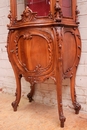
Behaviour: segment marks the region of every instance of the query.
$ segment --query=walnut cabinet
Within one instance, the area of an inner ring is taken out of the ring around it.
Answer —
[[[12,102],[12,106],[15,112],[17,109],[17,107],[20,101],[21,95],[21,78],[24,77],[31,85],[31,90],[29,94],[27,96],[28,98],[31,103],[32,99],[35,89],[35,84],[40,83],[45,81],[46,79],[51,78],[53,79],[56,85],[57,97],[58,105],[58,109],[60,124],[61,127],[64,127],[65,118],[63,113],[62,100],[62,79],[69,78],[70,78],[70,86],[72,103],[74,107],[76,115],[77,114],[78,114],[81,107],[81,105],[77,102],[76,98],[75,87],[75,79],[76,73],[80,58],[81,50],[81,40],[78,28],[78,15],[79,11],[77,10],[76,1],[77,0],[25,0],[24,3],[24,9],[20,19],[17,18],[17,12],[20,7],[20,5],[18,9],[17,6],[17,1],[15,0],[10,0],[10,13],[8,16],[9,20],[10,18],[10,23],[7,25],[9,30],[8,34],[7,47],[7,51],[9,59],[10,62],[14,71],[16,82],[16,98],[14,102]]]

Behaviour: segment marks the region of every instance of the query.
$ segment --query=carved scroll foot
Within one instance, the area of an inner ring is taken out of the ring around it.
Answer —
[[[74,102],[74,106],[75,114],[79,114],[79,110],[81,109],[81,105],[80,104],[76,102],[75,104]]]
[[[32,102],[33,100],[31,93],[29,93],[28,92],[27,97],[29,100],[29,102]]]
[[[18,111],[17,110],[18,105],[15,100],[14,102],[11,103],[13,104],[11,104],[13,108],[14,111]]]
[[[17,75],[17,73],[15,73],[16,79],[16,84],[17,86],[15,95],[16,97],[15,101],[11,103],[13,104],[11,104],[12,106],[14,111],[17,111],[17,108],[20,101],[21,95],[21,78],[22,76],[21,75]]]
[[[61,116],[60,117],[60,127],[64,128],[62,127],[64,127],[64,123],[66,119],[63,115]]]
[[[73,76],[70,78],[71,88],[71,93],[72,103],[74,107],[75,113],[75,114],[79,114],[79,110],[81,109],[81,105],[77,102],[75,88],[75,77],[76,71],[75,71]]]

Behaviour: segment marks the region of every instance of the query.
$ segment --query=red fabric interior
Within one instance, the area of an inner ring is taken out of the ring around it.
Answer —
[[[49,5],[50,0],[27,0],[27,5],[29,5],[29,7],[33,12],[37,12],[37,15],[40,16],[47,16],[50,10],[50,3]]]
[[[71,17],[72,14],[71,9],[71,0],[62,0],[62,6],[63,16],[67,17]]]

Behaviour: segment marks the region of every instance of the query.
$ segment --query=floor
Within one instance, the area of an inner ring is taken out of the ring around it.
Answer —
[[[74,111],[67,108],[64,108],[64,115],[65,115],[67,119],[66,118],[65,126],[64,128],[60,128],[60,126],[57,111],[57,107],[43,105],[38,103],[35,103],[34,101],[31,103],[28,102],[27,98],[22,97],[19,105],[18,110],[17,112],[14,112],[10,104],[11,104],[12,101],[14,101],[15,97],[12,95],[1,93],[0,94],[0,130],[87,130],[87,113],[83,113],[81,112],[77,115],[74,114]]]

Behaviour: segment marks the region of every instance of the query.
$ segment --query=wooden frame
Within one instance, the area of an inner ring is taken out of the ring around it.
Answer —
[[[64,22],[66,25],[68,22],[68,26],[70,24],[74,24],[76,19],[76,2],[78,1],[74,0],[75,1],[71,0],[72,4],[72,17],[65,17],[64,15],[62,22]],[[60,0],[60,4],[62,7],[62,0]]]
[[[15,0],[10,0],[10,4],[11,14],[11,20],[14,25],[14,21],[17,20],[17,1]]]
[[[76,12],[76,0],[72,1],[74,0],[71,0],[71,5],[72,9],[71,7],[72,15],[71,17],[62,16],[62,22],[66,24],[67,24],[67,21],[72,24],[76,23],[75,22],[75,17],[76,19],[75,15],[76,16],[75,12],[76,14],[75,10]],[[54,14],[55,12],[54,8],[56,1],[60,3],[59,4],[60,8],[62,8],[62,0],[50,0],[50,10],[51,14]],[[26,3],[27,0],[25,0],[25,3]],[[26,5],[27,4],[25,4],[25,5]]]

